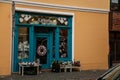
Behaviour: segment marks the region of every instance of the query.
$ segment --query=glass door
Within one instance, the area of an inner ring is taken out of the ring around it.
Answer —
[[[42,63],[42,68],[48,68],[49,66],[49,59],[51,59],[47,56],[51,55],[49,53],[49,36],[48,35],[44,35],[40,34],[41,35],[37,35],[36,38],[36,50],[35,48],[36,52],[36,59],[39,59],[40,63],[41,65]]]

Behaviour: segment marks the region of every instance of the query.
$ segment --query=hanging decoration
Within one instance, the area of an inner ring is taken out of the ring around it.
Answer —
[[[68,18],[64,17],[48,16],[35,15],[25,14],[20,14],[19,17],[19,22],[25,24],[36,24],[49,25],[55,25],[64,26],[68,26]]]
[[[41,46],[38,46],[37,50],[37,54],[40,56],[42,56],[46,55],[47,51],[46,47],[43,45],[39,45]]]

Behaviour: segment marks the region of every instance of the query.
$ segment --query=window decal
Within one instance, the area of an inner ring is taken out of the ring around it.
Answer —
[[[68,19],[66,17],[62,17],[50,16],[44,16],[34,15],[24,14],[20,14],[19,17],[19,23],[28,24],[36,24],[49,25],[55,25],[64,26],[68,26]]]

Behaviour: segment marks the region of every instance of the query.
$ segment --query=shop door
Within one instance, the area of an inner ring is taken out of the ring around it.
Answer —
[[[49,40],[49,35],[45,35],[39,34],[41,35],[37,35],[36,38],[36,50],[35,48],[36,52],[36,60],[37,58],[40,62],[41,65],[42,63],[42,68],[49,68],[49,63],[50,65],[49,61],[50,61],[49,55],[50,57],[49,49],[50,45]]]

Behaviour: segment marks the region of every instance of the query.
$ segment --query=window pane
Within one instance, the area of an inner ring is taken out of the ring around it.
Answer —
[[[36,15],[24,14],[20,14],[19,17],[19,23],[26,24],[36,24],[49,25],[56,26],[54,25],[64,26],[68,26],[68,18],[66,17],[62,17],[50,16],[46,16]]]
[[[18,29],[18,59],[24,59],[29,57],[29,29],[25,27],[22,27]]]
[[[68,30],[65,30],[61,29],[60,32],[60,41],[59,52],[59,56],[60,58],[64,58],[68,56],[68,45],[67,47],[68,43],[68,37],[67,39],[68,35]]]

